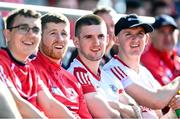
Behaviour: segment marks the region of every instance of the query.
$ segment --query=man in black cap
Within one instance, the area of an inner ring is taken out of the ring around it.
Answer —
[[[148,33],[153,31],[153,30],[152,26],[146,23],[143,23],[140,18],[136,15],[132,14],[125,17],[120,18],[120,19],[115,25],[115,34],[117,38],[115,42],[116,46],[117,44],[119,49],[118,55],[116,55],[103,67],[106,72],[112,76],[112,77],[117,78],[121,81],[126,92],[140,105],[141,105],[142,113],[143,118],[146,118],[157,119],[162,116],[160,109],[164,108],[165,106],[169,104],[170,100],[175,96],[177,92],[180,88],[180,78],[176,78],[173,82],[166,86],[162,87],[159,84],[153,77],[151,73],[143,66],[140,63],[140,58],[148,41],[149,37]],[[172,115],[165,115],[169,117]],[[160,110],[158,111],[155,110]]]
[[[180,59],[177,55],[175,48],[177,44],[179,32],[175,20],[171,17],[167,15],[160,15],[162,16],[157,16],[155,19],[155,23],[152,24],[155,30],[152,34],[152,42],[147,52],[144,53],[141,58],[141,63],[142,61],[143,65],[147,67],[156,79],[162,86],[167,84],[172,81],[175,77],[180,76]]]

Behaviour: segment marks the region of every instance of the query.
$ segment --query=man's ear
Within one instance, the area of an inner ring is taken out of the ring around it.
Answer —
[[[117,36],[115,36],[114,39],[114,44],[118,46],[119,46],[119,40]]]
[[[108,45],[110,41],[110,37],[107,33],[107,36],[106,45]]]
[[[114,44],[115,42],[117,37],[114,35],[113,34],[113,39],[112,37]]]
[[[3,31],[4,39],[6,42],[7,43],[8,42],[10,38],[9,39],[10,35],[10,31],[8,29],[4,29]]]
[[[78,37],[74,37],[73,40],[74,46],[77,48],[79,48],[79,38]]]
[[[150,39],[151,41],[150,36],[150,34],[148,33],[146,33],[146,37],[145,42],[146,46],[150,41],[151,43]]]

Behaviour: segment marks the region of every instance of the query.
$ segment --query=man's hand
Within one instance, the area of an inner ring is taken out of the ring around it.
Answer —
[[[169,107],[173,109],[173,110],[180,109],[180,95],[177,95],[173,97],[169,104]]]

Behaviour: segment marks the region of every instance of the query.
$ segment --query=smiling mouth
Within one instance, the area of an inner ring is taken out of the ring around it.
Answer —
[[[96,52],[100,51],[100,48],[95,48],[91,49],[91,51]]]
[[[28,45],[33,45],[33,42],[25,41],[24,40],[23,44]]]
[[[139,47],[139,44],[134,44],[129,46],[131,46],[131,48],[133,48]]]
[[[55,46],[56,49],[63,49],[65,47],[60,45],[59,46]]]

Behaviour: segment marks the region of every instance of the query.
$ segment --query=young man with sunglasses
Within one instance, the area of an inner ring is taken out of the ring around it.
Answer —
[[[74,118],[73,114],[68,110],[66,106],[56,100],[50,93],[47,88],[42,82],[39,77],[29,59],[29,56],[37,50],[41,37],[41,24],[40,15],[38,12],[31,10],[21,9],[12,12],[6,19],[6,24],[7,28],[5,29],[4,33],[7,43],[7,48],[3,48],[0,52],[1,57],[0,58],[0,78],[7,86],[11,92],[21,114],[23,118],[44,118],[46,116],[50,118]],[[41,112],[38,110],[44,111],[45,116]]]

